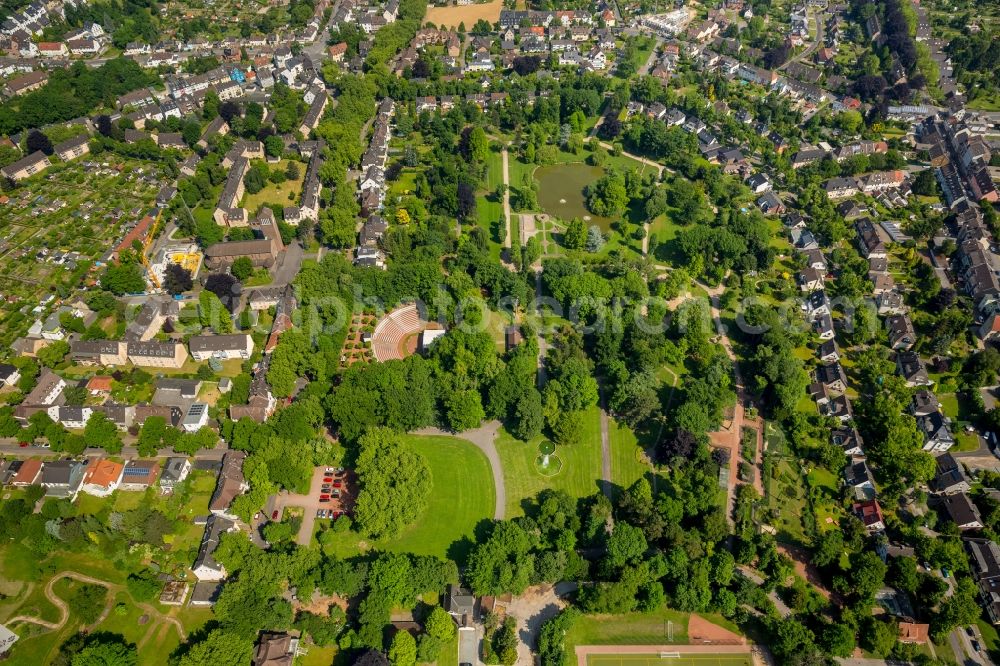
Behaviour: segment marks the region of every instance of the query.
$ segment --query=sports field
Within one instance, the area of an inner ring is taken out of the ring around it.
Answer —
[[[661,656],[659,652],[654,654],[592,654],[587,656],[587,666],[751,666],[752,660],[750,654],[690,654],[664,653],[671,656]]]

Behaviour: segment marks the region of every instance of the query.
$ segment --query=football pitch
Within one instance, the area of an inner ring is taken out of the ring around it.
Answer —
[[[678,657],[676,653],[652,653],[648,654],[592,654],[587,656],[587,666],[752,666],[751,656],[747,654],[682,654]]]

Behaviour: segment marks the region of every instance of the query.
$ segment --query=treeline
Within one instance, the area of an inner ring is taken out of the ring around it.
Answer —
[[[0,106],[0,134],[11,134],[26,129],[69,120],[86,115],[102,105],[113,106],[117,97],[141,87],[154,84],[157,80],[155,76],[146,73],[133,61],[124,57],[108,61],[97,68],[90,68],[81,62],[74,63],[70,68],[53,70],[45,86]]]
[[[111,0],[107,2],[69,4],[65,5],[66,23],[72,27],[80,27],[89,22],[97,23],[105,27],[110,34],[115,48],[124,49],[129,42],[138,41],[153,44],[160,40],[160,32],[154,17],[158,10],[158,3],[154,0]]]

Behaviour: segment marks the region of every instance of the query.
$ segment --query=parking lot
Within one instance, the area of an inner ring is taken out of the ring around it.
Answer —
[[[305,495],[288,493],[284,491],[271,497],[266,505],[267,518],[271,520],[283,520],[285,509],[292,507],[301,508],[304,512],[301,526],[296,539],[297,544],[307,546],[311,541],[317,519],[322,520],[330,520],[344,513],[351,514],[356,493],[356,479],[350,471],[337,472],[334,468],[322,466],[315,467],[310,484],[310,492]],[[325,517],[318,517],[318,512],[323,512]]]

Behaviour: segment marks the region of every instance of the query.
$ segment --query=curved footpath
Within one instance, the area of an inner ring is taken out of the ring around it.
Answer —
[[[89,628],[93,629],[106,619],[114,603],[114,594],[122,590],[124,586],[99,579],[73,571],[63,571],[49,580],[43,591],[46,599],[56,607],[60,614],[60,620],[56,623],[49,622],[36,617],[21,615],[10,619],[5,623],[25,622],[32,623],[49,629],[58,631],[68,622],[70,614],[68,603],[54,592],[54,585],[65,577],[84,583],[97,585],[107,588],[109,596],[102,614]],[[173,625],[178,631],[182,640],[186,635],[182,625],[177,619],[160,612],[147,603],[135,601],[135,605],[147,613],[157,616],[165,622]]]
[[[494,519],[502,520],[505,514],[506,496],[502,465],[495,444],[496,435],[501,425],[499,421],[488,421],[478,428],[458,433],[451,432],[434,427],[422,428],[411,432],[416,435],[456,437],[471,442],[485,454],[490,464],[494,483],[495,495],[495,504]]]

